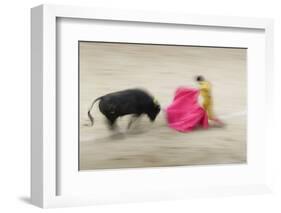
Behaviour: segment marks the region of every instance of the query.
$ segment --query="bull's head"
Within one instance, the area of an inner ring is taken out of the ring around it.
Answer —
[[[159,102],[154,98],[153,101],[153,105],[149,113],[148,114],[149,117],[152,122],[155,120],[161,109]]]

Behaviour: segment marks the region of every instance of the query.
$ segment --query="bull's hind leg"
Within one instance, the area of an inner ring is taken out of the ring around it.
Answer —
[[[116,129],[116,119],[118,118],[114,117],[112,117],[108,118],[107,116],[108,127],[109,125],[110,130],[112,130]]]

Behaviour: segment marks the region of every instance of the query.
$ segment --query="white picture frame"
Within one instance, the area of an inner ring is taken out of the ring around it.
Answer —
[[[270,112],[272,113],[273,105],[272,94],[273,84],[273,23],[272,19],[258,18],[224,17],[166,13],[156,13],[144,11],[128,11],[67,6],[42,5],[31,9],[31,55],[32,59],[31,68],[32,96],[31,110],[32,114],[31,121],[31,200],[33,204],[45,208],[50,207],[84,205],[89,205],[99,203],[107,203],[150,200],[159,200],[206,196],[261,193],[270,192],[270,167],[265,159],[266,155],[265,151],[259,150],[259,160],[263,162],[261,166],[257,169],[255,174],[263,176],[254,180],[252,185],[248,183],[250,182],[231,180],[231,184],[198,187],[199,184],[192,188],[163,187],[154,193],[148,193],[149,188],[140,193],[136,190],[136,194],[131,194],[123,195],[121,199],[118,193],[105,192],[101,196],[81,195],[58,195],[58,185],[61,184],[58,175],[61,169],[58,165],[58,160],[57,131],[56,127],[57,117],[57,89],[59,82],[56,75],[57,63],[57,44],[56,40],[57,32],[57,22],[58,18],[72,19],[105,20],[123,22],[144,23],[142,24],[151,23],[170,26],[187,25],[207,27],[217,27],[226,28],[231,31],[231,29],[255,29],[264,31],[265,50],[264,65],[262,73],[266,78],[259,80],[266,86],[261,88],[266,102],[262,107],[261,111],[254,113],[268,113],[264,114],[265,122],[258,127],[265,129],[265,133],[260,133],[264,140],[262,147],[268,146],[272,133]],[[171,168],[163,168],[167,175]],[[207,168],[203,168],[205,174],[211,171]],[[235,172],[235,168],[226,168],[229,171]],[[154,171],[159,172],[157,169],[148,169],[148,172]],[[156,175],[154,181],[161,176]],[[125,172],[130,173],[130,169]],[[183,170],[188,168],[180,168]]]

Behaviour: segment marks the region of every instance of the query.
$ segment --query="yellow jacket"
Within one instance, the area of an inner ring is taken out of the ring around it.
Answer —
[[[203,107],[207,112],[209,119],[212,119],[213,117],[212,101],[211,92],[211,84],[209,82],[205,81],[200,81],[199,83],[200,95],[201,95],[203,99],[203,104],[202,102]]]
[[[211,86],[209,82],[205,81],[200,81],[202,82],[199,82],[200,95],[205,99],[206,98],[210,98],[211,94]]]

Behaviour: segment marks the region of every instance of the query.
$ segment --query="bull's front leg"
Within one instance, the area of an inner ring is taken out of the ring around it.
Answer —
[[[133,115],[132,115],[127,127],[128,130],[130,128],[132,124],[133,123],[138,119],[139,115],[135,114]]]

